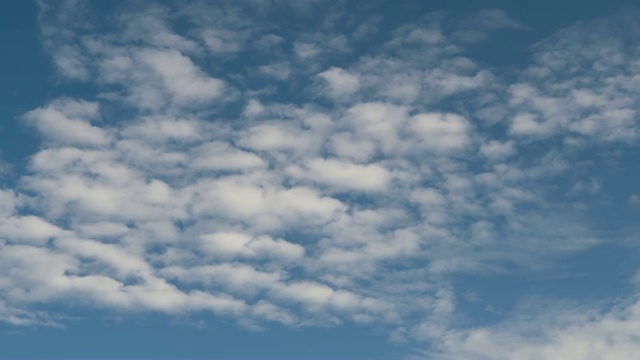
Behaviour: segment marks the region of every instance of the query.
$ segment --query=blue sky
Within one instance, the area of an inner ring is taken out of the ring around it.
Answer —
[[[511,1],[172,1],[119,2],[61,1],[6,1],[1,4],[0,169],[0,359],[94,358],[235,359],[466,359],[475,360],[640,359],[640,256],[637,219],[640,214],[639,162],[640,46],[639,8],[631,1],[540,1],[524,5]]]

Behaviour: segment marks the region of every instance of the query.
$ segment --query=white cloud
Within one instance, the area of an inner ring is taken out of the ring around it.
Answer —
[[[514,75],[488,69],[459,44],[481,41],[496,30],[525,28],[501,10],[484,10],[458,22],[446,14],[431,14],[379,37],[351,47],[352,38],[326,30],[339,26],[347,34],[359,31],[357,17],[347,19],[337,11],[304,34],[263,21],[284,6],[221,4],[195,3],[173,8],[146,4],[120,17],[106,35],[82,21],[81,13],[66,2],[59,15],[43,4],[42,33],[62,76],[87,81],[87,100],[60,98],[23,116],[44,139],[25,171],[0,191],[0,321],[16,324],[47,323],[48,316],[33,309],[58,301],[77,306],[187,314],[202,311],[231,316],[241,325],[257,329],[271,322],[294,326],[333,325],[348,321],[391,330],[395,339],[417,349],[428,343],[442,358],[541,358],[631,356],[637,316],[633,299],[591,317],[531,324],[539,336],[529,337],[509,315],[496,324],[472,327],[457,275],[488,278],[511,271],[528,279],[556,269],[564,258],[609,241],[589,226],[590,207],[616,201],[606,184],[610,168],[636,145],[638,85],[634,51],[621,46],[605,22],[565,29],[532,47],[534,63]],[[311,14],[322,7],[289,4]]]
[[[244,264],[224,263],[225,264],[199,266],[191,268],[183,268],[176,266],[168,267],[162,270],[162,274],[172,279],[177,279],[185,283],[200,283],[209,286],[224,286],[230,291],[245,295],[253,295],[262,290],[267,290],[271,288],[282,279],[282,275],[278,273],[259,271],[252,267]]]
[[[385,103],[377,103],[361,103],[350,108],[347,112],[347,119],[356,134],[370,138],[377,143],[381,151],[385,154],[391,154],[398,150],[400,146],[398,135],[399,129],[406,120],[408,108]]]
[[[587,311],[580,313],[565,308],[559,313],[554,313],[557,319],[549,319],[547,315],[532,324],[523,319],[513,319],[513,323],[504,323],[494,328],[478,328],[463,332],[450,332],[443,337],[444,353],[433,357],[446,359],[463,357],[473,359],[532,359],[548,360],[561,358],[574,359],[585,358],[601,360],[632,358],[638,355],[639,340],[636,335],[638,328],[637,304],[631,304],[619,308],[615,308],[602,314]]]
[[[252,312],[254,316],[268,320],[273,321],[279,322],[288,325],[294,325],[297,321],[296,317],[289,312],[287,310],[270,303],[263,300],[260,300],[253,308]]]
[[[123,279],[129,275],[136,276],[145,279],[152,277],[152,269],[146,261],[128,252],[117,245],[111,244],[107,244],[92,240],[65,237],[56,240],[56,247],[66,251],[67,253],[87,258],[93,258],[112,268],[118,278]]]
[[[58,296],[66,290],[68,282],[64,276],[65,271],[77,269],[78,260],[67,254],[54,253],[44,248],[26,245],[8,245],[0,242],[1,249],[0,254],[0,284],[5,301],[18,300],[22,302],[49,300]]]
[[[12,190],[8,190],[0,189],[0,218],[7,217],[14,214],[17,206],[19,202],[16,195]]]
[[[487,143],[482,145],[480,149],[480,152],[487,157],[491,159],[503,159],[513,155],[516,151],[514,147],[513,141],[500,142],[498,141],[492,140]]]
[[[249,235],[241,233],[216,233],[201,236],[202,246],[206,253],[214,257],[230,258],[241,257],[276,258],[280,260],[289,261],[295,260],[304,256],[304,248],[300,245],[291,243],[281,239],[273,239],[268,236],[263,236],[253,237]]]
[[[313,44],[298,42],[294,44],[294,48],[295,54],[299,57],[303,59],[310,58],[317,56],[320,52],[320,50]]]
[[[258,73],[266,77],[281,81],[287,80],[291,74],[291,70],[288,63],[277,63],[273,64],[263,65],[257,68]]]
[[[360,82],[357,76],[351,74],[345,70],[337,67],[333,67],[317,75],[327,83],[329,96],[335,99],[339,100],[352,94],[359,90],[360,86]]]
[[[376,92],[381,99],[395,103],[410,104],[417,100],[421,95],[424,85],[422,68],[416,68],[405,61],[395,58],[378,56],[376,57],[362,58],[356,69],[361,84],[361,88]]]
[[[173,98],[177,103],[186,105],[194,102],[196,103],[213,100],[221,96],[225,86],[223,81],[208,76],[195,66],[189,58],[174,50],[150,50],[147,49],[138,51],[135,55],[137,59],[154,71],[161,81],[165,89]]]
[[[202,30],[201,36],[210,52],[216,55],[234,54],[242,50],[243,44],[237,38],[237,34],[226,30],[206,28]]]
[[[194,52],[198,50],[198,44],[193,40],[175,33],[170,29],[164,18],[168,17],[170,10],[154,4],[147,4],[148,8],[144,13],[126,14],[122,15],[119,20],[124,26],[122,37],[124,40],[132,42],[142,42],[160,48],[175,49],[181,52]]]
[[[314,312],[320,311],[323,307],[328,307],[335,311],[350,311],[356,309],[376,313],[390,310],[389,306],[373,299],[363,298],[355,294],[342,290],[335,290],[328,286],[319,283],[311,282],[296,282],[274,288],[274,296],[283,298],[287,300],[300,303],[307,307],[308,310]]]
[[[488,83],[491,78],[491,74],[486,71],[480,71],[472,75],[460,74],[439,69],[436,69],[427,73],[424,78],[427,94],[431,95],[435,97],[442,96],[447,96],[462,92],[479,88]]]
[[[541,122],[537,120],[535,115],[527,113],[517,114],[512,120],[510,132],[516,135],[550,135],[553,131],[553,124]]]
[[[54,55],[54,62],[61,74],[68,78],[76,80],[87,80],[89,77],[89,71],[85,65],[86,58],[77,47],[69,45],[64,45],[57,49]]]
[[[269,123],[256,125],[246,129],[239,142],[241,145],[254,150],[270,152],[287,152],[302,153],[309,152],[318,146],[321,141],[314,132],[299,130],[299,124],[290,122],[278,122],[274,121]]]
[[[336,199],[322,196],[318,191],[307,187],[296,187],[288,189],[281,189],[269,187],[264,187],[244,181],[241,177],[228,177],[202,185],[199,198],[194,202],[193,207],[195,213],[202,216],[219,216],[231,220],[244,222],[258,228],[273,229],[279,229],[286,225],[291,226],[300,226],[305,223],[326,223],[347,207]]]
[[[348,132],[344,132],[332,135],[327,144],[330,151],[339,157],[345,157],[360,162],[365,162],[373,157],[376,151],[376,146],[373,141],[365,138],[358,137],[352,133]]]
[[[255,116],[260,114],[264,111],[264,107],[258,100],[254,99],[250,99],[243,113],[247,116]]]
[[[122,132],[124,137],[138,139],[143,139],[152,142],[164,142],[169,141],[192,142],[201,138],[202,134],[201,124],[196,121],[190,120],[175,119],[158,116],[154,116],[143,119],[141,122],[126,127]]]
[[[121,92],[103,94],[108,98],[119,99],[125,99],[130,106],[149,111],[156,111],[170,107],[195,106],[197,107],[212,101],[218,101],[231,90],[223,80],[212,77],[196,65],[191,58],[175,49],[139,48],[121,48],[107,43],[97,50],[99,57],[95,64],[100,81],[109,84],[118,85],[117,89]]]
[[[63,230],[47,221],[35,216],[14,216],[3,219],[0,219],[0,238],[9,239],[16,242],[38,245],[42,245],[46,244],[48,240],[57,236],[63,233]]]
[[[527,28],[504,11],[499,9],[484,9],[468,16],[461,21],[452,35],[453,38],[459,41],[467,43],[474,43],[484,41],[495,31],[503,29],[524,30]]]
[[[117,238],[127,234],[131,229],[125,225],[120,223],[108,222],[98,222],[80,226],[79,231],[84,236],[91,238],[99,238],[106,237]]]
[[[418,137],[419,144],[427,149],[440,152],[459,151],[464,150],[470,143],[469,132],[470,126],[467,120],[461,116],[453,114],[432,113],[434,114],[420,114],[416,115],[412,118],[411,125],[412,129]]]
[[[322,184],[326,184],[344,190],[378,191],[386,188],[391,176],[385,168],[377,164],[360,165],[331,159],[313,159],[306,162],[302,168],[298,167],[287,169],[288,173],[295,177],[301,177]]]
[[[45,312],[32,312],[19,308],[14,307],[7,305],[4,301],[0,301],[0,322],[7,323],[14,326],[43,326],[60,327],[60,324],[57,323],[49,318]]]
[[[195,169],[210,170],[222,170],[247,169],[264,167],[267,163],[261,158],[255,154],[232,147],[228,144],[221,142],[210,142],[199,147],[194,151],[195,155],[189,165]]]
[[[42,107],[28,112],[24,115],[25,120],[34,125],[44,138],[65,145],[96,146],[105,145],[109,143],[109,135],[102,129],[96,126],[91,125],[90,121],[98,118],[98,104],[84,101],[79,101],[68,99],[60,99],[53,102],[46,107]]]

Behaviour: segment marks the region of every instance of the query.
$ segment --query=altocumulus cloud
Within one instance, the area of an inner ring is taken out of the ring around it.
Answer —
[[[99,2],[41,2],[39,19],[43,45],[51,56],[61,81],[90,88],[88,96],[61,96],[25,113],[21,120],[41,138],[40,150],[31,156],[15,187],[0,188],[0,320],[14,325],[61,325],[47,306],[62,303],[82,308],[174,314],[209,312],[251,329],[267,329],[275,323],[293,327],[365,323],[383,330],[412,356],[436,359],[628,359],[640,356],[640,300],[630,278],[628,294],[610,305],[567,299],[541,309],[524,303],[488,322],[476,322],[465,306],[482,301],[468,291],[460,277],[491,281],[512,272],[521,275],[560,271],[563,259],[613,241],[589,225],[590,208],[612,201],[599,185],[611,163],[623,163],[638,144],[640,41],[632,25],[615,18],[595,19],[560,30],[531,47],[530,64],[509,75],[474,59],[466,49],[488,40],[497,31],[531,31],[503,10],[485,9],[455,18],[444,13],[428,14],[415,21],[384,30],[379,15],[355,15],[325,2],[201,2],[114,4],[98,10]],[[269,20],[284,13],[304,23],[316,12],[324,19],[300,32]],[[628,193],[619,206],[625,206],[638,196]]]

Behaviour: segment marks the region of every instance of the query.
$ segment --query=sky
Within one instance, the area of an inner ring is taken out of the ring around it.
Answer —
[[[0,359],[254,359],[545,360],[568,359],[613,360],[640,358],[640,169],[640,45],[639,6],[633,1],[384,1],[293,0],[105,2],[96,0],[12,1],[0,2],[0,225]]]

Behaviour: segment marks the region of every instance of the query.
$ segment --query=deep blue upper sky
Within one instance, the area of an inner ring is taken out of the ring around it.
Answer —
[[[640,213],[639,160],[640,29],[637,24],[638,6],[632,1],[540,1],[524,4],[511,1],[192,1],[103,2],[102,1],[7,1],[0,3],[0,79],[0,359],[96,358],[235,359],[640,359],[640,304],[637,218]]]

